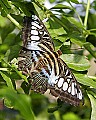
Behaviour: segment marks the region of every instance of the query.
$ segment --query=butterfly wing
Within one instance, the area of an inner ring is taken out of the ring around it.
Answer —
[[[31,83],[31,90],[33,90],[38,93],[38,92],[43,94],[47,91],[48,85],[48,79],[45,77],[41,75],[43,74],[39,74],[41,73],[34,71],[36,72],[32,72],[30,76],[29,83],[30,85]]]
[[[58,56],[58,57],[55,62],[54,57],[53,55],[53,62],[50,56],[51,56],[54,54],[50,55],[46,54],[45,53],[44,58],[43,58],[39,61],[35,68],[35,71],[38,71],[41,76],[45,77],[46,80],[47,78],[48,84],[48,89],[50,89],[50,93],[54,96],[57,97],[63,101],[67,102],[73,105],[78,106],[80,103],[81,101],[83,104],[83,97],[82,92],[78,83],[74,75],[63,60]],[[58,53],[53,53],[56,54]]]
[[[44,51],[44,47],[47,46],[47,48],[53,51],[54,51],[54,45],[52,41],[52,39],[50,35],[42,21],[35,15],[32,15],[32,17],[24,17],[24,23],[23,21],[24,26],[22,30],[22,34],[23,46],[22,50],[21,50],[19,55],[20,59],[19,58],[18,66],[19,70],[22,70],[23,72],[26,71],[28,73],[32,67],[34,67],[37,62],[38,62],[39,58],[43,56],[43,53],[44,55],[46,51]],[[23,61],[22,59],[23,57]]]
[[[32,88],[34,91],[43,93],[48,89],[50,89],[50,93],[54,96],[60,98],[61,100],[77,106],[78,105],[79,105],[82,100],[83,102],[83,96],[80,88],[78,83],[77,83],[76,79],[73,74],[70,70],[66,64],[60,57],[61,53],[60,51],[55,52],[53,43],[49,33],[48,32],[46,28],[42,22],[36,15],[32,15],[32,18],[28,17],[25,17],[24,22],[24,27],[22,31],[23,47],[23,48],[20,52],[20,56],[24,59],[19,62],[20,64],[20,68],[24,70],[26,69],[29,73],[30,81],[31,79]]]
[[[53,96],[57,97],[63,101],[64,101],[73,105],[78,106],[80,103],[81,101],[83,104],[83,97],[82,92],[78,83],[75,77],[66,64],[60,57],[58,60],[59,69],[60,73],[59,71],[59,75],[58,79],[55,80],[55,84],[54,82],[52,86],[52,84],[50,85],[49,86],[50,92]]]
[[[40,42],[42,45],[42,43],[47,45],[48,49],[51,45],[51,49],[54,50],[54,45],[52,41],[52,39],[50,35],[42,21],[35,15],[32,15],[32,17],[25,17],[24,20],[24,27],[22,31],[23,46],[28,49],[31,50],[35,50],[42,51],[42,50],[39,46]]]

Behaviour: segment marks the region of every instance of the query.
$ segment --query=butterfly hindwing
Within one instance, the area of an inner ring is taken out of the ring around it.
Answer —
[[[76,106],[80,104],[80,101],[83,102],[83,97],[82,92],[78,83],[77,82],[76,78],[75,77],[66,64],[60,57],[58,60],[58,62],[62,72],[59,74],[59,78],[57,79],[55,84],[52,86],[50,86],[50,90],[51,94],[57,97],[63,101],[68,102],[71,104],[75,105]]]
[[[41,75],[47,79],[48,83],[48,89],[50,89],[50,93],[54,96],[57,97],[63,101],[68,102],[71,104],[75,105],[75,106],[79,105],[80,101],[83,102],[83,97],[82,92],[78,83],[75,77],[64,61],[60,58],[57,58],[57,68],[53,66],[55,66],[55,65],[53,62],[51,68],[49,64],[49,63],[46,58],[46,57],[42,59],[38,62],[38,63],[36,68],[34,69],[37,70],[40,74]],[[51,59],[50,56],[49,59]],[[48,57],[47,54],[46,56]],[[54,69],[59,69],[57,70]],[[57,72],[59,73],[56,73]]]
[[[33,90],[38,93],[38,92],[43,94],[47,91],[48,85],[47,78],[44,77],[39,73],[35,71],[36,72],[32,72],[30,76],[31,76],[29,82],[31,85],[31,90]]]

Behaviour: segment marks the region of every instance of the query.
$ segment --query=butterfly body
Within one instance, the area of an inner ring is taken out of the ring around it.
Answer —
[[[35,15],[32,15],[32,17],[25,17],[24,22],[24,27],[22,31],[23,47],[21,51],[20,50],[20,55],[23,59],[23,60],[21,59],[18,64],[20,70],[24,72],[26,71],[26,74],[29,74],[30,82],[31,80],[30,84],[32,85],[32,89],[37,92],[44,93],[45,93],[47,89],[49,89],[51,94],[56,97],[57,97],[63,101],[68,102],[71,104],[76,105],[76,106],[80,104],[81,101],[83,101],[83,96],[79,85],[75,77],[71,71],[68,67],[66,63],[60,58],[60,55],[63,53],[59,50],[56,52],[55,53],[54,45],[52,41],[52,39],[50,35],[42,21]]]

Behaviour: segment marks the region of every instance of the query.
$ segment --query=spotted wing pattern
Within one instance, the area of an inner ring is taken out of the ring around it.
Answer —
[[[19,59],[20,57],[19,63],[18,61],[18,66],[19,70],[21,70],[25,72],[26,70],[27,74],[29,72],[32,67],[33,69],[32,65],[33,67],[35,63],[36,64],[37,61],[38,63],[39,58],[43,56],[44,53],[45,55],[45,50],[44,52],[43,47],[41,50],[40,44],[43,44],[47,46],[47,48],[51,50],[52,51],[54,51],[54,45],[52,41],[52,39],[46,28],[43,23],[36,15],[32,15],[32,17],[24,17],[24,22],[23,20],[24,26],[22,30],[22,34],[23,46],[21,51],[20,49]]]
[[[47,47],[52,50],[54,50],[54,46],[52,41],[51,38],[50,34],[48,32],[43,23],[36,15],[32,15],[32,17],[25,17],[24,20],[24,27],[22,31],[23,46],[24,47],[30,50],[33,50],[42,51],[40,47],[38,45],[41,43],[47,44]]]
[[[30,82],[28,83],[32,84],[32,89],[37,92],[44,93],[45,93],[47,89],[49,89],[51,94],[56,97],[57,97],[63,101],[67,102],[73,105],[78,106],[83,99],[82,91],[81,90],[77,81],[75,77],[66,64],[60,57],[61,53],[62,54],[60,50],[59,49],[56,53],[54,49],[54,43],[53,45],[52,39],[50,35],[42,21],[35,15],[32,15],[32,18],[28,17],[25,17],[24,22],[24,27],[22,32],[23,46],[22,51],[21,49],[19,57],[21,57],[21,59],[18,63],[19,69],[20,70],[29,74]]]

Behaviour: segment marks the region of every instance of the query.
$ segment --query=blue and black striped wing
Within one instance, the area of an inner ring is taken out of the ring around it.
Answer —
[[[24,17],[24,21],[23,22],[24,26],[22,30],[22,34],[23,46],[22,50],[20,51],[19,58],[20,58],[18,64],[19,68],[18,66],[19,70],[26,71],[28,72],[30,69],[31,67],[32,69],[34,65],[35,67],[36,62],[38,62],[39,58],[42,57],[43,54],[45,54],[45,50],[44,52],[43,47],[41,49],[40,44],[41,44],[45,46],[52,51],[54,51],[54,43],[53,45],[52,39],[49,33],[43,23],[36,15],[32,15],[32,17]]]
[[[78,83],[75,77],[64,61],[61,59],[59,55],[60,55],[60,51],[59,51],[52,53],[53,52],[48,52],[48,54],[46,53],[42,59],[38,61],[38,62],[35,67],[35,71],[38,71],[39,74],[46,79],[47,79],[48,83],[47,85],[47,89],[50,89],[50,93],[54,96],[57,97],[63,101],[67,102],[76,106],[77,106],[81,103],[79,102],[83,102],[83,97],[82,92]],[[40,92],[42,93],[41,90]],[[57,55],[57,59],[56,57]]]
[[[50,89],[50,93],[54,96],[57,97],[63,101],[64,101],[77,106],[78,105],[83,101],[83,96],[80,88],[75,77],[66,64],[60,57],[61,53],[62,54],[60,50],[59,49],[56,53],[54,49],[54,43],[53,45],[52,39],[46,28],[43,23],[36,15],[32,15],[32,18],[28,17],[25,17],[24,22],[24,27],[22,31],[23,47],[24,48],[20,51],[20,55],[19,55],[22,59],[23,60],[19,61],[19,68],[23,71],[27,71],[27,72],[29,75],[32,86],[32,88],[34,91],[43,93],[46,92],[47,89]]]
[[[81,103],[79,102],[83,102],[83,97],[82,92],[78,83],[77,82],[76,78],[75,77],[64,61],[60,58],[59,57],[57,61],[58,67],[58,71],[59,71],[57,75],[58,77],[52,81],[49,81],[50,86],[49,86],[51,94],[55,96],[56,97],[57,97],[63,101],[64,101],[73,105],[77,106]]]
[[[24,20],[24,27],[22,31],[23,46],[24,47],[27,49],[31,50],[35,50],[42,51],[42,50],[39,46],[39,44],[43,43],[44,44],[51,50],[54,51],[54,47],[51,36],[50,35],[42,21],[35,15],[32,15],[32,17],[25,17]]]

